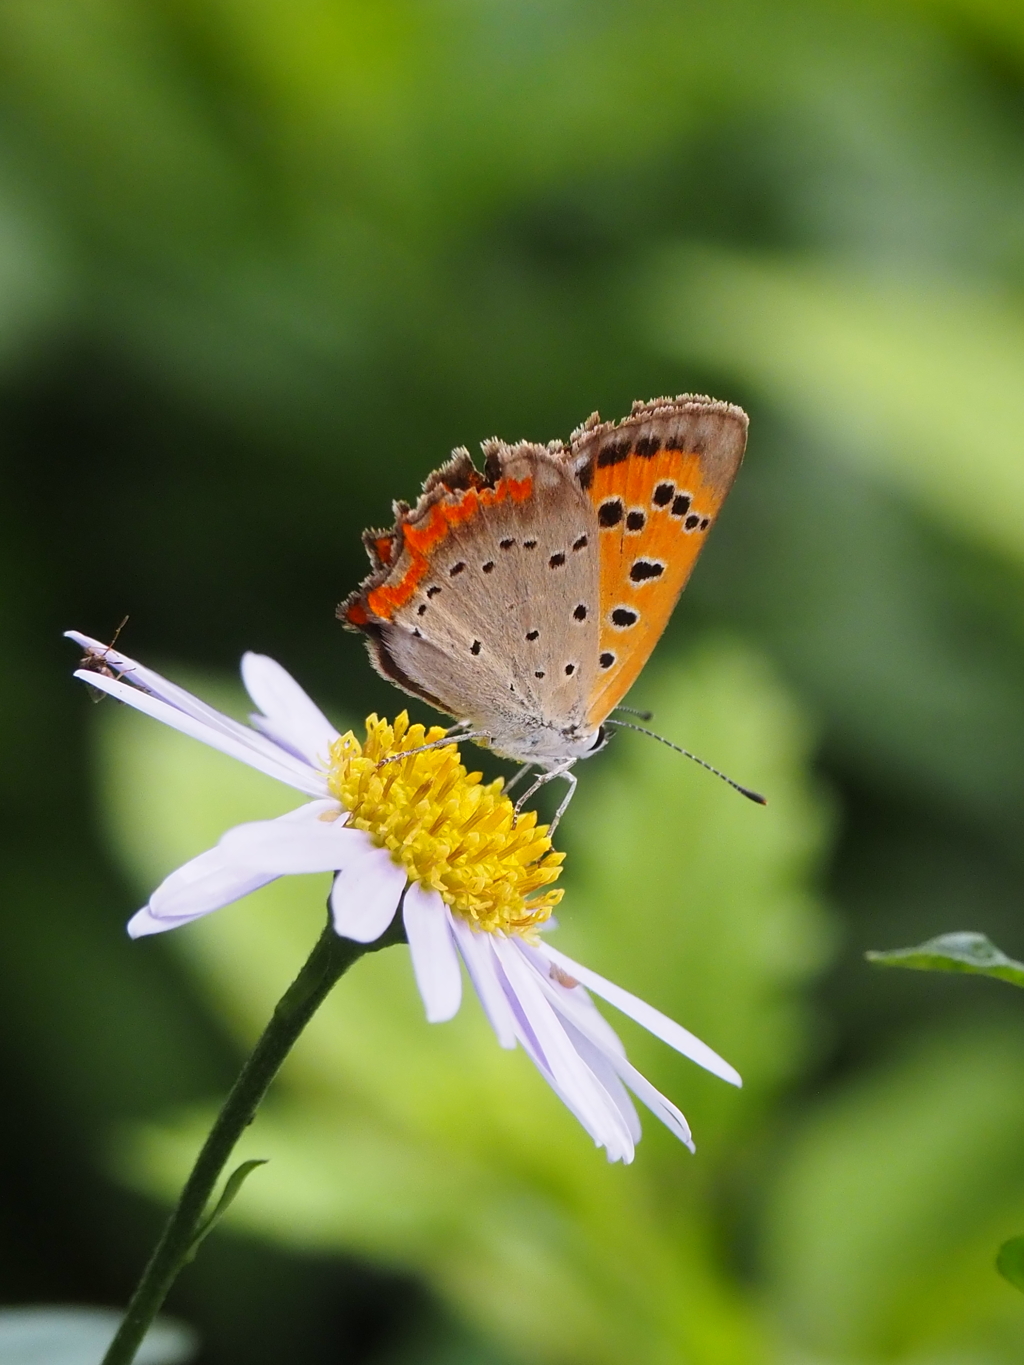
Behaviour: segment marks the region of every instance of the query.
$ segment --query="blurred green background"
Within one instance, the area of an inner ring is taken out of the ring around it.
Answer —
[[[1024,1363],[1024,1299],[991,1268],[998,1241],[1024,1229],[1024,1014],[1011,990],[983,980],[872,973],[861,954],[969,927],[1020,958],[1024,799],[1024,9],[998,0],[658,3],[653,0],[246,0],[6,0],[0,10],[0,367],[3,857],[0,1011],[0,1300],[123,1304],[205,1118],[320,924],[323,880],[297,878],[164,940],[129,943],[122,926],[160,876],[236,821],[288,808],[290,794],[113,706],[90,706],[59,631],[71,625],[107,639],[127,611],[124,649],[237,708],[237,657],[249,647],[281,659],[341,724],[401,705],[332,616],[366,563],[358,538],[458,443],[564,436],[593,409],[616,418],[637,398],[691,390],[741,402],[752,414],[748,462],[659,652],[632,694],[667,734],[770,795],[762,812],[669,753],[628,734],[588,765],[559,841],[570,851],[559,943],[701,1034],[745,1073],[737,1095],[625,1025],[630,1052],[692,1119],[696,1158],[649,1124],[633,1168],[609,1168],[520,1055],[499,1053],[472,1001],[451,1025],[425,1026],[403,948],[359,964],[310,1031],[245,1149],[270,1158],[177,1288],[169,1308],[201,1332],[203,1365],[491,1365]]]

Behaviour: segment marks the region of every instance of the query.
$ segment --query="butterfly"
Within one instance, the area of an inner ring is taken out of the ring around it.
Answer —
[[[540,773],[527,795],[556,776],[570,785],[551,827],[558,822],[576,787],[573,764],[605,747],[610,713],[618,708],[663,632],[743,460],[748,418],[741,408],[702,396],[684,395],[634,403],[629,417],[610,424],[594,413],[563,443],[484,441],[482,473],[464,447],[427,478],[417,504],[394,503],[395,526],[363,533],[373,570],[337,610],[344,625],[365,634],[372,663],[382,676],[456,719],[454,731]]]

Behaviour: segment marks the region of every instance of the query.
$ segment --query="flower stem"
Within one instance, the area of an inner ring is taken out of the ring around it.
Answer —
[[[304,965],[278,1003],[271,1018],[230,1091],[198,1155],[177,1202],[130,1301],[123,1320],[101,1365],[131,1365],[147,1332],[190,1253],[195,1235],[223,1169],[294,1043],[340,977],[360,956],[402,939],[401,915],[397,913],[390,929],[372,945],[339,937],[328,923]]]

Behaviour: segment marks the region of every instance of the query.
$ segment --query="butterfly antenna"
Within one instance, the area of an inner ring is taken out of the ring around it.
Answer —
[[[604,723],[623,728],[628,728],[656,740],[693,761],[703,768],[719,778],[748,799],[763,806],[768,804],[764,796],[740,784],[707,762],[691,752],[655,733],[632,723],[609,718]]]
[[[636,716],[646,722],[653,720],[654,716],[653,712],[646,710],[642,710],[626,706],[615,706],[612,711],[622,711]]]

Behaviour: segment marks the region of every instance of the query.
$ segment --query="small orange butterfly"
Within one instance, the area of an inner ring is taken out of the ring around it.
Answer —
[[[457,719],[455,731],[541,773],[532,788],[559,775],[570,784],[552,829],[576,788],[571,766],[605,746],[609,721],[660,638],[743,459],[748,418],[740,408],[699,395],[635,402],[630,415],[618,423],[602,423],[596,412],[564,442],[507,444],[495,438],[483,443],[484,471],[479,473],[465,447],[428,478],[416,507],[396,502],[394,528],[363,533],[373,571],[337,610],[344,624],[365,633],[372,662],[384,677]]]

